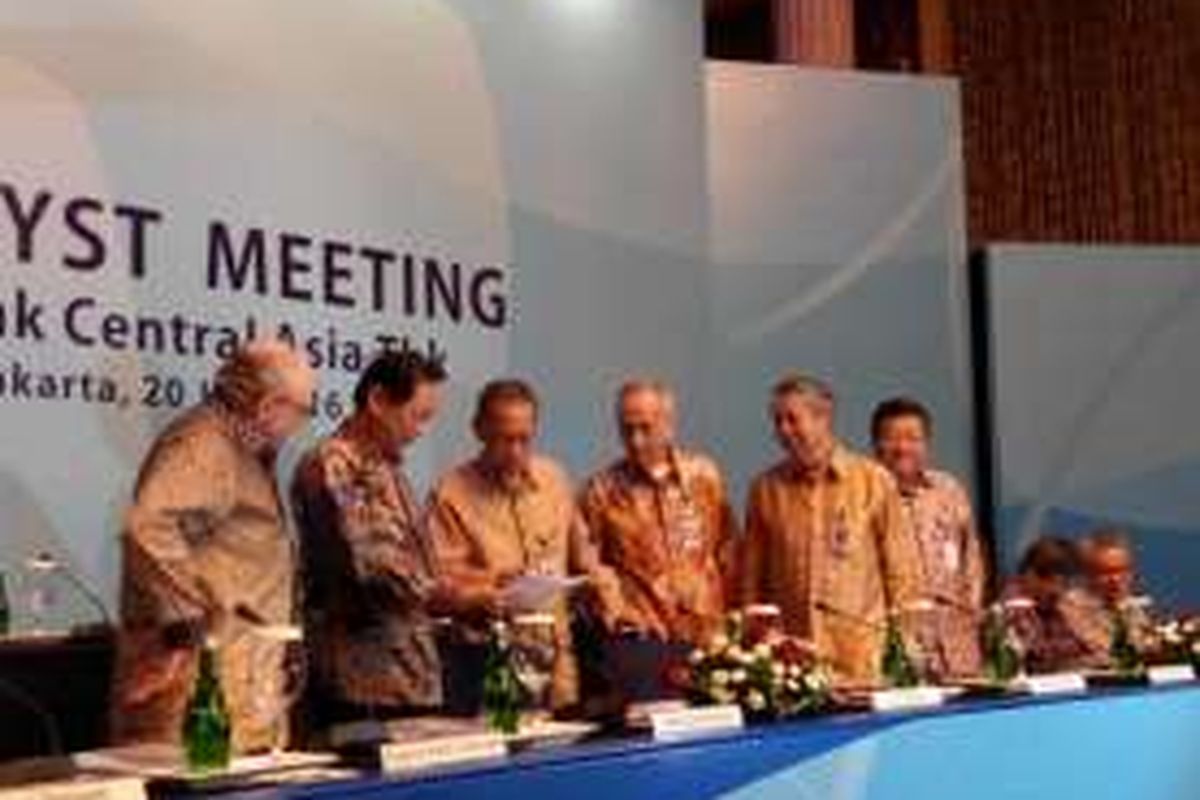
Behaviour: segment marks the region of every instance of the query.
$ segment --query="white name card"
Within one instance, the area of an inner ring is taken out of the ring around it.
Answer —
[[[1150,685],[1166,685],[1191,682],[1197,679],[1196,673],[1190,664],[1173,664],[1149,667],[1147,674]]]
[[[941,688],[928,686],[917,686],[876,691],[871,694],[871,706],[874,711],[888,711],[911,710],[936,707],[940,706],[945,702],[946,694]]]
[[[1072,693],[1081,693],[1087,691],[1087,683],[1085,677],[1080,673],[1054,673],[1042,675],[1028,676],[1015,682],[1014,686],[1036,696],[1043,696]]]
[[[147,796],[143,779],[129,777],[113,778],[93,778],[89,777],[71,780],[35,783],[13,788],[0,789],[0,800],[146,800]]]
[[[440,737],[417,741],[382,744],[380,748],[381,771],[386,774],[408,774],[455,765],[505,759],[508,754],[505,738],[497,733],[482,733],[457,736]]]
[[[654,739],[660,741],[674,741],[741,729],[745,724],[742,710],[739,705],[729,704],[653,712],[649,716]]]

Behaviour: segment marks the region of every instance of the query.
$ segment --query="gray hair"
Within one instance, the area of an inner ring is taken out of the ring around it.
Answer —
[[[626,380],[620,385],[617,391],[615,406],[615,411],[618,421],[620,420],[622,404],[626,398],[630,395],[642,392],[652,393],[660,399],[668,416],[673,420],[676,412],[676,397],[672,388],[665,382],[656,378],[642,377],[634,377]]]
[[[831,387],[823,381],[813,376],[799,372],[786,374],[777,381],[772,388],[771,393],[772,399],[778,399],[785,396],[794,394],[804,397],[815,397],[824,401],[833,406],[836,402],[835,395]]]
[[[238,348],[218,369],[213,381],[213,396],[230,410],[240,413],[252,412],[262,400],[286,384],[289,373],[294,370],[308,368],[296,350],[286,342],[268,339],[251,341]]]

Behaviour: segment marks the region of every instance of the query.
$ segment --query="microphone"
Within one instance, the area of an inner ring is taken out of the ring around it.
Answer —
[[[1154,605],[1154,601],[1149,595],[1143,594],[1131,595],[1118,601],[1117,608],[1123,612],[1144,611]]]
[[[881,621],[864,616],[833,605],[822,599],[818,599],[814,604],[815,608],[823,613],[829,614],[877,631],[884,631],[887,627],[887,620]],[[934,604],[930,599],[919,598],[905,604],[897,609],[892,609],[887,612],[888,617],[914,613],[925,613],[932,610]]]
[[[302,642],[304,638],[303,629],[299,626],[294,624],[276,623],[271,622],[246,605],[238,603],[233,610],[234,616],[249,626],[249,631],[261,638],[272,641],[286,643]]]
[[[875,631],[885,630],[886,624],[835,606],[822,599],[817,599],[814,604],[815,608],[825,614],[846,620]]]
[[[103,626],[110,629],[113,624],[112,618],[100,597],[76,571],[46,551],[41,551],[25,562],[27,568],[32,572],[44,574],[58,574],[64,577],[84,598],[96,611]]]
[[[928,596],[934,604],[965,615],[977,621],[983,619],[988,615],[990,606],[979,608],[951,596],[939,593],[932,593]],[[993,605],[1009,610],[1023,607],[1019,600],[1015,601],[1009,601],[1010,604],[998,603]]]

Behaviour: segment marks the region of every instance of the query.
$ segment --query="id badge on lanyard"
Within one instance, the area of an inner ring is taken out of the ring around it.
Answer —
[[[678,553],[691,553],[700,549],[704,539],[704,527],[703,516],[697,503],[688,495],[681,492],[669,500],[673,510],[669,517],[669,539],[673,550]]]
[[[827,529],[828,549],[833,558],[844,559],[850,555],[850,541],[851,535],[848,516],[844,508],[839,506],[830,514]]]

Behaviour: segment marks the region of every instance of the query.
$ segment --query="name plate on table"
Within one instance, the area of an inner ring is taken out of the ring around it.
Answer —
[[[381,771],[386,774],[408,774],[456,765],[504,759],[508,754],[506,740],[502,735],[494,733],[480,733],[456,736],[438,737],[424,740],[381,744],[380,749],[380,759]]]
[[[1036,696],[1044,696],[1086,692],[1088,687],[1085,677],[1080,673],[1055,673],[1042,675],[1027,676],[1014,682],[1014,686]]]
[[[938,707],[944,704],[946,697],[946,693],[941,687],[935,687],[917,686],[919,687],[900,688],[876,691],[871,694],[871,708],[876,711],[888,711],[913,710]]]
[[[744,727],[744,717],[740,706],[729,704],[653,712],[649,716],[654,739],[660,741],[674,741],[712,734],[737,730]]]
[[[1148,681],[1152,685],[1168,685],[1196,681],[1197,675],[1191,664],[1170,664],[1150,667],[1147,672]]]
[[[0,800],[146,800],[147,796],[143,780],[129,777],[113,778],[94,778],[88,777],[71,780],[33,783],[17,787],[0,789]]]

